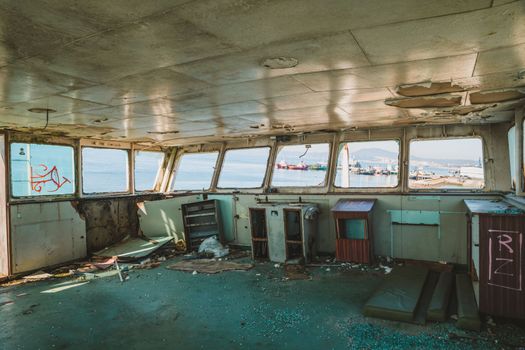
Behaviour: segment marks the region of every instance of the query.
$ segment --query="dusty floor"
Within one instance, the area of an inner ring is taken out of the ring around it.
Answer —
[[[525,327],[500,323],[489,332],[475,333],[460,331],[451,323],[422,326],[364,318],[360,312],[361,307],[383,278],[382,273],[336,268],[314,268],[309,270],[313,280],[283,280],[283,268],[276,268],[271,263],[257,264],[253,270],[226,272],[214,275],[193,274],[165,269],[172,260],[155,269],[131,271],[129,280],[123,283],[114,275],[83,281],[64,279],[39,282],[0,289],[0,349],[211,349],[430,349],[498,349],[525,346]]]

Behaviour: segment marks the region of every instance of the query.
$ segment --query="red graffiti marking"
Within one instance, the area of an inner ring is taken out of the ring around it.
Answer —
[[[488,229],[488,278],[487,285],[518,291],[523,291],[522,251],[523,247],[523,232],[498,230]]]
[[[43,186],[49,183],[52,186],[55,188],[47,190],[47,192],[55,192],[59,190],[63,185],[67,183],[71,183],[71,181],[65,177],[61,177],[56,166],[53,166],[50,170],[45,164],[40,164],[41,169],[42,173],[37,173],[33,174],[33,169],[31,166],[31,184],[32,190],[39,193],[43,190]]]

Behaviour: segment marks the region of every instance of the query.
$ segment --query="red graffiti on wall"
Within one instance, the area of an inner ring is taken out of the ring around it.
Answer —
[[[42,191],[44,186],[49,183],[52,189],[48,189],[47,192],[55,192],[59,190],[63,185],[67,183],[71,183],[71,181],[65,177],[61,177],[56,166],[53,166],[50,170],[48,166],[41,164],[39,166],[41,169],[41,173],[37,172],[33,173],[33,169],[31,166],[31,184],[32,190],[38,193]]]

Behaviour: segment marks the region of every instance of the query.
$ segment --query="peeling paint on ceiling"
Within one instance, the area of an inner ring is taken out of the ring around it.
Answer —
[[[249,0],[161,0],[153,2],[134,0],[114,0],[109,3],[17,0],[0,2],[0,128],[31,132],[57,133],[71,137],[85,137],[172,145],[294,132],[434,124],[501,122],[512,119],[512,109],[524,104],[525,70],[525,1],[455,0],[430,1],[410,0],[325,0],[284,0],[268,2]],[[49,108],[55,110],[45,131],[42,116],[28,112],[32,108]],[[275,69],[264,67],[266,59]]]

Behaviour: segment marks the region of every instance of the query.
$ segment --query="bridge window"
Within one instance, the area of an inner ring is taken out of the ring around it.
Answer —
[[[119,149],[101,148],[96,148],[84,147],[82,150],[82,169],[83,193],[89,194],[98,193],[122,193],[129,191],[128,162],[128,151]]]
[[[335,183],[335,186],[345,188],[362,188],[395,187],[398,185],[399,173],[399,142],[394,140],[389,140],[385,141],[377,141],[349,142],[341,144],[338,159]]]
[[[329,157],[330,147],[328,143],[321,144],[293,145],[281,147],[278,152],[276,160],[277,164],[273,172],[271,186],[282,187],[303,187],[324,186],[326,182],[327,166]]]
[[[269,146],[259,148],[237,149],[227,150],[225,154],[221,171],[218,184],[218,188],[258,188],[262,187],[267,167],[270,150]]]
[[[41,196],[74,194],[75,190],[75,178],[74,151],[73,147],[67,146],[40,144],[16,143],[11,143],[10,150],[11,189],[13,197]]]
[[[135,167],[134,171],[135,181],[135,190],[139,192],[144,191],[152,191],[156,184],[160,173],[160,169],[164,160],[164,152],[142,151],[135,151]]]
[[[209,152],[207,153],[187,153],[182,156],[175,174],[175,178],[173,186],[173,190],[206,190],[210,188],[219,152]]]
[[[409,175],[409,187],[413,189],[480,189],[484,187],[483,151],[482,146],[482,140],[479,138],[459,138],[449,139],[416,140],[410,141]]]

